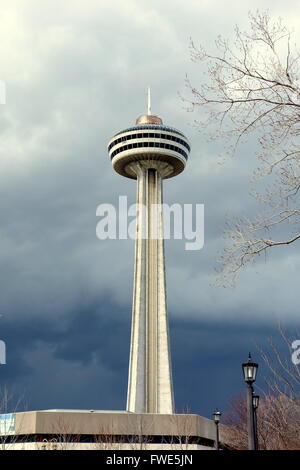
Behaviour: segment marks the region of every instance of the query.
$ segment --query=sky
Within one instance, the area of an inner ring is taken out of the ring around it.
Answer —
[[[293,332],[298,326],[298,277],[300,257],[297,245],[276,251],[242,273],[235,289],[212,288],[217,256],[224,246],[223,229],[226,215],[247,215],[257,210],[250,195],[250,174],[255,165],[253,142],[246,143],[238,156],[222,165],[217,164],[218,143],[207,141],[206,135],[193,125],[199,114],[188,112],[179,95],[186,95],[185,78],[187,74],[196,86],[206,79],[198,63],[191,62],[189,48],[190,39],[211,49],[218,34],[232,38],[234,24],[246,29],[248,9],[268,9],[271,16],[281,16],[297,37],[299,29],[299,4],[295,1],[203,1],[88,0],[84,2],[77,0],[3,0],[1,4],[0,52],[1,60],[1,78],[6,84],[6,104],[0,104],[0,314],[0,337],[7,346],[7,364],[0,366],[0,387],[6,387],[19,402],[19,408],[34,409],[65,408],[92,409],[125,409],[129,350],[133,272],[134,244],[133,240],[99,240],[96,236],[96,207],[102,203],[117,204],[119,195],[126,195],[133,204],[135,197],[135,182],[114,173],[107,152],[107,143],[114,134],[134,124],[137,117],[146,112],[146,90],[150,84],[152,92],[152,111],[163,119],[164,123],[179,129],[189,138],[192,149],[185,173],[165,182],[164,195],[167,203],[202,203],[205,207],[205,244],[201,251],[185,251],[183,240],[166,241],[167,284],[175,399],[177,411],[188,410],[209,417],[216,406],[225,411],[232,397],[245,391],[240,367],[250,351],[259,362],[258,345],[265,348],[269,337],[278,338],[278,321]],[[261,363],[259,385],[263,390],[266,371]]]

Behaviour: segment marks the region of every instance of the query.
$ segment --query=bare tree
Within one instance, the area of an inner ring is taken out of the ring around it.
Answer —
[[[180,413],[176,412],[176,413],[172,415],[171,422],[172,420],[173,435],[171,439],[171,443],[174,449],[187,450],[190,448],[191,443],[193,443],[194,432],[194,428],[193,415],[191,415],[191,411],[189,406],[185,405]]]
[[[259,387],[261,397],[259,406],[257,410],[257,424],[260,449],[300,449],[300,369],[298,361],[293,360],[294,349],[292,345],[295,338],[299,338],[299,332],[295,332],[291,337],[279,324],[279,341],[272,338],[268,339],[268,345],[263,347],[257,346],[263,361],[266,367],[264,377],[264,387]],[[247,414],[246,397],[238,396],[231,400],[228,412],[224,417],[224,422],[228,426],[220,436],[231,447],[238,449],[247,449]]]
[[[287,450],[300,449],[300,408],[296,401],[283,394],[265,394],[260,401],[260,405],[257,411],[257,423],[259,446],[259,450]],[[239,450],[246,450],[248,446],[247,437],[247,417],[246,398],[238,396],[234,398],[230,404],[229,410],[224,417],[224,422],[227,426],[223,433],[221,427],[221,440],[230,447]]]
[[[278,395],[285,395],[296,403],[300,410],[300,366],[292,360],[294,350],[292,346],[293,342],[300,338],[300,332],[296,330],[291,337],[287,332],[286,332],[280,324],[278,325],[279,341],[275,341],[272,337],[268,339],[268,347],[262,348],[261,346],[257,345],[261,356],[269,372],[269,376],[265,380],[267,387],[271,394]],[[284,347],[284,352],[282,347]]]
[[[227,413],[225,413],[222,420],[225,425],[225,427],[220,423],[220,434],[221,442],[226,445],[234,449],[242,450],[246,450],[248,447],[247,424],[247,409],[246,400],[244,396],[237,396],[233,397],[229,404],[229,408]]]
[[[135,434],[128,436],[128,442],[131,449],[136,450],[146,450],[152,442],[151,430],[153,426],[154,420],[152,416],[150,420],[146,414],[141,414],[136,421],[135,426]],[[128,419],[130,419],[130,415],[127,415]]]
[[[0,390],[0,450],[6,450],[11,448],[12,444],[16,444],[18,442],[21,447],[21,442],[26,442],[26,435],[21,438],[17,435],[18,431],[16,428],[16,413],[19,408],[27,409],[27,404],[25,400],[24,396],[17,398],[13,391],[4,386]]]
[[[81,437],[77,429],[74,429],[74,425],[70,424],[68,417],[64,416],[58,416],[53,426],[52,435],[49,439],[45,438],[43,442],[45,450],[68,450],[76,447],[80,442]]]
[[[283,23],[281,19],[273,20],[266,14],[258,11],[254,14],[249,13],[250,28],[249,32],[242,32],[236,25],[234,41],[230,42],[219,35],[216,41],[216,54],[209,53],[202,47],[197,47],[191,41],[191,55],[193,60],[204,64],[209,80],[196,89],[187,78],[186,82],[191,97],[184,100],[190,103],[192,109],[201,108],[202,121],[196,123],[209,132],[213,138],[219,137],[228,154],[234,154],[238,152],[240,144],[248,139],[250,134],[256,139],[257,147],[258,166],[254,173],[254,182],[258,178],[267,177],[263,191],[259,192],[255,188],[253,194],[266,207],[265,214],[252,220],[246,217],[240,217],[227,222],[225,230],[229,242],[220,258],[218,281],[225,286],[234,285],[237,276],[243,266],[272,247],[290,244],[300,239],[300,210],[298,197],[300,185],[300,154],[298,138],[300,131],[300,108],[299,53],[292,40],[292,33]],[[219,122],[219,130],[214,126]]]
[[[268,392],[263,401],[263,406],[260,412],[264,414],[264,419],[261,419],[260,428],[260,435],[265,448],[294,449],[300,449],[300,370],[298,361],[293,360],[293,355],[294,349],[292,345],[296,337],[299,338],[299,332],[295,331],[291,337],[279,323],[278,327],[280,342],[276,341],[271,337],[268,342],[268,348],[264,348],[258,347],[262,358],[269,372],[265,380]],[[280,347],[280,343],[285,348]]]

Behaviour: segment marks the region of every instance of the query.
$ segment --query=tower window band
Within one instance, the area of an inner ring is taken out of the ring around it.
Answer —
[[[134,143],[125,145],[113,151],[111,155],[111,159],[113,159],[118,153],[131,149],[135,148],[148,147],[157,147],[171,150],[181,154],[187,161],[188,155],[185,151],[178,147],[167,143],[155,142],[137,142],[139,143]]]
[[[109,151],[116,145],[122,142],[124,142],[130,139],[151,138],[158,138],[166,140],[171,140],[180,144],[184,146],[190,151],[190,148],[189,144],[185,141],[179,138],[172,135],[163,134],[159,133],[141,133],[137,134],[131,134],[124,136],[121,137],[113,141],[108,147],[108,151]]]

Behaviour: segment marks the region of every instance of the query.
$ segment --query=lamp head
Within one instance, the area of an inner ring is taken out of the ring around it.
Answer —
[[[255,394],[253,394],[253,408],[256,410],[258,408],[259,404],[259,397],[260,399],[259,395]]]
[[[222,413],[217,409],[216,409],[213,414],[213,416],[212,414],[215,423],[218,424],[219,424],[221,417]]]
[[[253,361],[250,353],[249,352],[248,360],[242,364],[243,373],[244,375],[244,379],[247,384],[252,384],[256,379],[257,371],[258,367],[258,363],[257,363]]]

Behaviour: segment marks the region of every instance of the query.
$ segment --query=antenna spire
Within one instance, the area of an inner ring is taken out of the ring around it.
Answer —
[[[149,86],[148,88],[148,102],[147,115],[151,115],[151,91]]]

